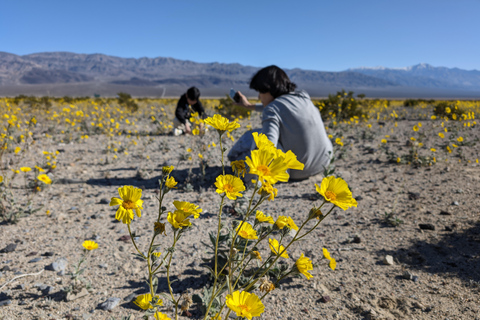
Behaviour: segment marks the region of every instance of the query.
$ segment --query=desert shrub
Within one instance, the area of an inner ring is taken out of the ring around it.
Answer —
[[[421,104],[431,104],[435,103],[435,100],[431,99],[430,100],[420,99],[406,99],[404,102],[404,106],[409,107],[413,107],[417,106]]]
[[[342,89],[342,91],[338,91],[336,95],[329,94],[328,99],[320,100],[317,105],[321,113],[323,119],[335,118],[339,120],[349,119],[353,117],[360,117],[365,114],[361,107],[362,107],[361,103],[353,97],[354,92],[350,91],[348,93]]]
[[[131,112],[135,112],[138,111],[139,107],[137,103],[133,100],[130,94],[122,92],[118,92],[120,93],[117,93],[118,98],[117,99],[118,104],[123,106],[130,110]]]
[[[435,105],[433,112],[436,116],[444,118],[447,117],[450,119],[459,119],[466,111],[462,108],[456,105],[454,102],[442,101]]]

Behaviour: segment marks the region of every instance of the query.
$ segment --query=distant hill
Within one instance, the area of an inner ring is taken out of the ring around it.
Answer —
[[[14,95],[23,94],[65,96],[92,96],[96,94],[103,96],[113,96],[120,91],[129,93],[135,96],[178,96],[191,86],[198,86],[204,96],[223,96],[232,87],[245,93],[251,97],[257,94],[248,88],[251,77],[260,68],[238,64],[202,63],[161,57],[153,58],[122,58],[98,54],[80,54],[65,52],[52,52],[38,53],[20,56],[0,51],[0,95]],[[366,94],[370,97],[455,97],[480,97],[480,72],[443,68],[437,68],[425,64],[403,69],[367,68],[350,69],[340,72],[326,72],[297,69],[285,70],[300,89],[305,89],[313,96],[324,96],[342,89]]]
[[[414,66],[396,69],[379,67],[375,68],[361,68],[347,69],[352,72],[360,73],[395,83],[402,86],[430,88],[455,89],[478,91],[480,90],[480,71],[475,70],[469,71],[456,68],[434,67],[426,63],[422,63]]]

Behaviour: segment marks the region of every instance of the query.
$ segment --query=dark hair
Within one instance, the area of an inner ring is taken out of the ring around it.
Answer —
[[[291,82],[289,78],[285,72],[280,68],[274,65],[272,65],[259,70],[252,78],[250,84],[250,88],[261,93],[266,93],[268,92],[275,98],[293,91],[295,91],[296,87],[297,87],[295,83]]]
[[[186,94],[189,99],[193,101],[198,101],[199,96],[200,98],[200,93],[199,89],[195,87],[192,87],[187,90]]]

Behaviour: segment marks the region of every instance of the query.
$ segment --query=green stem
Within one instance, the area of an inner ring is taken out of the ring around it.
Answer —
[[[133,238],[131,231],[130,224],[127,224],[128,230],[133,244],[138,253],[145,259],[148,259],[138,248],[134,240],[134,236]]]
[[[333,206],[326,215],[322,216],[319,220],[319,222],[315,224],[315,226],[310,229],[310,230],[300,237],[297,237],[300,232],[306,224],[310,219],[308,219],[302,224],[294,238],[293,238],[287,246],[283,250],[279,252],[275,259],[265,271],[247,286],[244,290],[248,290],[257,282],[259,278],[263,277],[271,268],[274,265],[284,252],[286,252],[289,247],[296,241],[301,239],[307,235],[315,229],[331,212],[335,207],[336,206]],[[250,282],[261,268],[259,268],[250,278],[248,282]],[[268,260],[268,258],[262,266],[263,267]]]
[[[168,263],[166,267],[167,271],[167,280],[169,291],[172,299],[172,303],[173,301],[175,305],[175,319],[178,319],[178,301],[176,300],[175,299],[171,285],[170,276],[170,270],[173,253],[172,253],[169,258],[169,259]],[[177,231],[174,231],[174,241],[172,245],[172,249],[174,249],[179,237],[177,239]]]

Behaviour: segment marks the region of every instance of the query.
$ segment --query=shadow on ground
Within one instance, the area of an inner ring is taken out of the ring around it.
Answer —
[[[378,251],[380,255],[390,254],[402,263],[407,265],[412,269],[422,270],[430,273],[454,275],[466,282],[472,281],[480,282],[480,222],[475,222],[472,227],[463,231],[459,232],[454,231],[443,234],[441,238],[436,242],[418,241],[414,243],[407,249],[403,248],[396,251]],[[456,226],[449,226],[445,228],[453,228]]]
[[[213,166],[205,168],[205,174],[203,174],[200,168],[192,168],[191,173],[189,169],[178,170],[174,170],[171,175],[178,182],[177,186],[179,190],[184,190],[188,191],[189,185],[195,190],[204,189],[213,186],[218,175],[222,174],[222,166]],[[142,188],[143,189],[157,189],[159,185],[158,182],[161,177],[161,173],[160,175],[152,177],[148,179],[142,179],[137,175],[125,178],[112,178],[90,179],[85,182],[90,185],[111,186],[117,186],[130,185]],[[231,174],[231,167],[225,167],[226,174]],[[125,168],[124,171],[131,171],[131,168]]]

